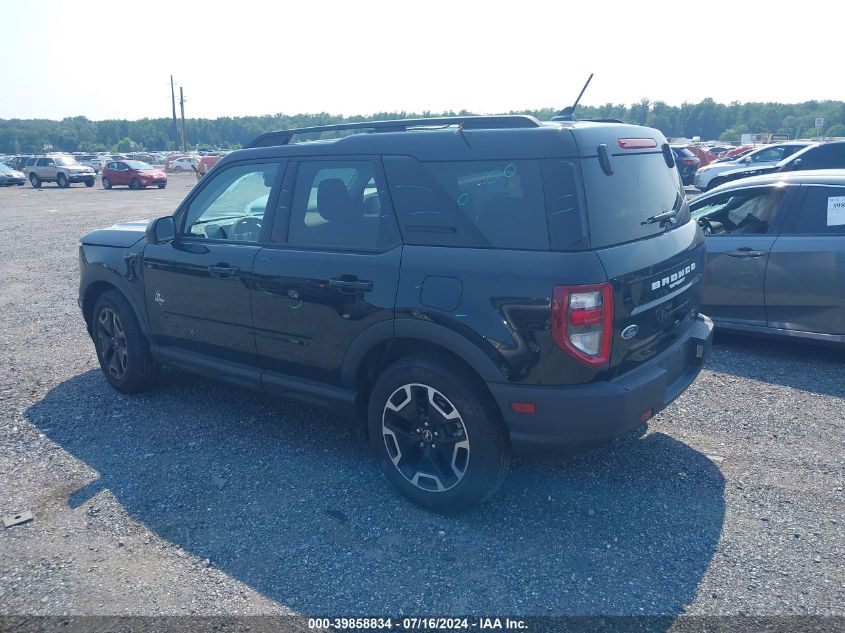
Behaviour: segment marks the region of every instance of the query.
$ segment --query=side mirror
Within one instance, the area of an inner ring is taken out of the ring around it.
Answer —
[[[149,244],[161,244],[168,243],[174,240],[176,235],[176,230],[174,218],[171,215],[151,220],[146,229],[146,238]]]
[[[797,170],[801,169],[801,165],[803,164],[803,159],[801,158],[796,158],[792,163],[791,169],[793,170]]]

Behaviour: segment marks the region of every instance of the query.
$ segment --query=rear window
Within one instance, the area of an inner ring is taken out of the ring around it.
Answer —
[[[597,157],[584,158],[581,162],[586,196],[587,214],[589,221],[590,240],[593,248],[600,248],[652,236],[667,230],[660,222],[642,224],[646,219],[655,215],[671,211],[678,211],[676,227],[689,222],[689,213],[679,175],[676,169],[668,167],[662,153],[632,153],[627,155],[614,155],[610,157],[613,175],[604,173]]]
[[[584,246],[580,200],[574,168],[558,161],[518,160],[495,160],[421,163],[411,157],[384,157],[388,182],[405,243],[423,245],[530,250],[573,249]]]

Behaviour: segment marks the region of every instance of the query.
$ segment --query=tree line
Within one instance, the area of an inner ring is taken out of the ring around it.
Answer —
[[[791,139],[815,137],[819,132],[822,136],[845,137],[845,101],[810,101],[794,104],[770,103],[717,103],[711,99],[674,106],[661,102],[644,99],[633,105],[609,104],[600,106],[579,106],[577,113],[578,118],[609,118],[657,128],[668,137],[699,137],[703,140],[740,141],[742,133],[768,133],[787,136]],[[51,146],[54,151],[90,151],[174,150],[180,147],[181,132],[170,118],[92,121],[82,115],[57,121],[38,119],[0,119],[0,153],[25,153],[42,151],[45,146]],[[383,112],[367,116],[344,117],[327,113],[186,119],[187,143],[191,149],[235,149],[245,145],[259,134],[272,130],[347,122],[433,116],[470,115],[468,111],[436,113],[426,111],[421,113]],[[557,109],[546,108],[538,110],[513,111],[509,114],[531,114],[543,120],[553,117]],[[813,126],[816,118],[824,118],[824,126],[819,130]]]

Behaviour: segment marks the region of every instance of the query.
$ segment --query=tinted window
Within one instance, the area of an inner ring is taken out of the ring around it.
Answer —
[[[845,143],[831,143],[820,146],[808,151],[800,156],[801,160],[800,169],[805,170],[816,169],[845,168]]]
[[[549,249],[549,239],[543,185],[538,161],[505,160],[421,163],[409,157],[384,157],[391,193],[397,210],[404,241],[409,244],[522,249]]]
[[[295,246],[369,250],[386,248],[396,242],[393,220],[386,202],[385,188],[376,162],[368,160],[351,161],[305,161],[299,164],[292,200],[288,242]]]
[[[807,192],[795,223],[788,232],[795,234],[845,234],[845,187],[831,187],[815,186],[809,188]]]
[[[787,190],[783,187],[770,187],[759,189],[744,189],[719,195],[693,205],[692,215],[697,220],[707,235],[762,234],[767,232]]]
[[[677,158],[696,158],[695,154],[687,148],[679,147],[673,147],[672,149]]]
[[[676,227],[688,221],[685,199],[678,170],[668,167],[662,153],[615,155],[610,158],[613,175],[607,175],[602,169],[597,156],[580,161],[585,188],[590,239],[593,249],[631,241],[660,233],[667,229],[658,222],[643,224],[646,219],[657,214],[674,211],[678,213]]]
[[[184,226],[184,233],[193,237],[239,241],[259,241],[269,196],[279,168],[278,163],[262,163],[230,167],[216,174],[191,202],[186,215]]]
[[[42,158],[37,160],[36,166],[47,166],[52,164],[51,160],[46,158]]]

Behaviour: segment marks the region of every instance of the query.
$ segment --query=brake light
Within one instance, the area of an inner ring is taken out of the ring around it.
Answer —
[[[571,286],[556,286],[553,291],[551,330],[553,339],[560,348],[581,362],[592,367],[606,366],[610,358],[613,327],[613,303],[612,288],[609,282],[595,285]]]
[[[655,148],[657,147],[657,143],[655,139],[647,138],[618,138],[618,146],[623,149],[634,149]]]

